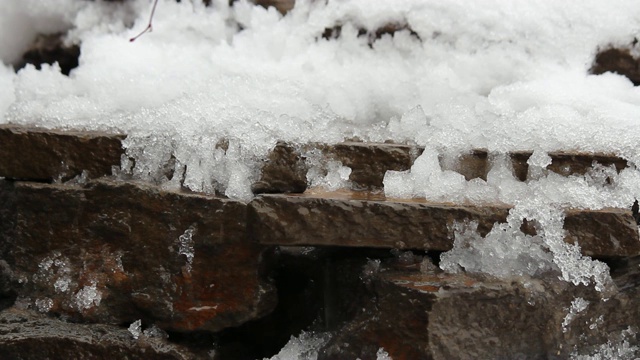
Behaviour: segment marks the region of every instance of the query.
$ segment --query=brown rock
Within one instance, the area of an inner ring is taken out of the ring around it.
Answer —
[[[451,249],[453,244],[452,226],[454,222],[477,221],[480,234],[484,237],[496,222],[505,222],[510,208],[503,206],[474,206],[434,203],[419,199],[387,199],[383,196],[368,193],[343,191],[330,193],[308,192],[304,194],[286,195],[261,195],[249,204],[249,227],[252,234],[260,243],[273,245],[334,246],[401,248],[446,251]],[[611,209],[599,211],[571,210],[566,211],[565,227],[568,242],[578,242],[585,254],[596,256],[627,256],[640,254],[640,241],[636,224],[630,211]]]
[[[494,279],[473,277],[463,274],[445,274],[435,270],[423,273],[412,272],[384,271],[379,274],[375,290],[375,302],[352,321],[346,324],[322,349],[319,359],[376,359],[376,352],[382,347],[394,360],[415,359],[565,359],[573,352],[590,353],[599,345],[617,337],[625,328],[639,326],[637,293],[638,271],[632,270],[633,275],[617,279],[618,292],[604,301],[602,295],[584,286],[577,287],[559,280],[554,273],[543,279],[518,278],[511,282]],[[583,311],[574,310],[574,315],[567,318],[572,303],[578,296],[590,303]],[[638,342],[634,338],[630,338],[632,346]]]
[[[83,188],[58,185],[18,183],[11,189],[2,189],[13,193],[15,213],[11,220],[14,229],[5,235],[6,258],[22,286],[17,289],[18,295],[36,304],[49,302],[50,306],[37,306],[44,312],[60,314],[84,321],[118,324],[141,318],[158,324],[163,328],[177,331],[204,330],[216,331],[229,326],[235,326],[265,314],[275,305],[272,287],[263,280],[261,269],[262,247],[248,240],[245,231],[246,205],[239,202],[210,196],[164,192],[146,185],[96,181]]]
[[[346,142],[333,145],[321,144],[309,144],[297,147],[290,144],[279,143],[270,155],[264,167],[261,180],[253,186],[254,193],[270,193],[285,192],[300,193],[306,189],[306,175],[309,165],[303,154],[315,151],[322,154],[322,161],[339,161],[353,170],[349,178],[353,190],[367,190],[376,191],[382,189],[384,176],[388,170],[405,171],[410,169],[414,160],[423,152],[422,148],[405,145],[376,143]],[[618,172],[627,167],[627,161],[614,155],[573,152],[553,152],[549,154],[553,162],[546,169],[564,176],[585,174],[596,163],[607,167],[614,166]],[[455,171],[465,176],[466,181],[476,178],[486,179],[491,167],[489,154],[486,150],[479,149],[457,154],[440,154],[440,163],[443,169]],[[529,167],[527,162],[532,154],[529,150],[509,153],[516,178],[522,181],[527,180]]]
[[[77,45],[65,45],[64,40],[64,34],[56,34],[44,35],[40,34],[36,39],[29,49],[24,53],[22,58],[15,67],[16,71],[24,67],[28,64],[32,64],[39,70],[42,64],[47,64],[51,65],[57,62],[60,67],[62,74],[69,75],[70,71],[79,65],[80,47]]]
[[[31,311],[12,308],[0,312],[0,353],[3,359],[27,360],[34,359],[141,359],[185,360],[198,358],[195,354],[183,347],[170,343],[162,336],[152,337],[141,334],[138,339],[134,339],[133,335],[125,329],[107,325],[98,325],[74,324],[46,317]]]
[[[413,160],[422,152],[413,147],[403,145],[385,144],[372,144],[357,142],[347,142],[327,147],[325,151],[326,156],[333,159],[341,161],[343,165],[352,168],[350,179],[354,184],[355,189],[379,189],[383,187],[383,181],[385,173],[389,170],[402,171],[410,169]]]
[[[124,136],[99,132],[87,132],[47,130],[10,125],[0,125],[0,177],[19,179],[51,181],[58,179],[64,181],[71,179],[81,174],[83,170],[87,171],[88,177],[95,178],[111,174],[112,166],[119,166],[121,157],[124,153],[121,142]]]
[[[590,71],[594,74],[602,74],[606,72],[613,72],[625,76],[636,86],[640,85],[640,59],[634,58],[631,54],[629,49],[624,49],[610,48],[601,51],[597,54],[593,65]],[[634,44],[635,46],[637,43],[637,39]]]
[[[307,186],[307,182],[306,178],[307,168],[298,150],[293,146],[280,142],[275,147],[269,155],[264,166],[261,169],[262,173],[261,178],[258,182],[252,185],[252,190],[254,194],[267,193],[299,193],[304,192]]]
[[[459,206],[429,203],[417,200],[387,200],[381,195],[353,192],[336,192],[320,194],[264,195],[255,198],[249,205],[249,226],[253,236],[261,243],[283,245],[318,245],[393,248],[407,248],[437,250],[449,250],[453,244],[451,227],[455,221],[471,220],[478,221],[481,234],[486,235],[496,221],[504,221],[508,214],[508,207],[493,207]]]
[[[554,152],[547,154],[551,157],[552,163],[546,167],[549,170],[564,176],[575,175],[583,175],[597,163],[606,167],[613,166],[619,172],[628,166],[627,161],[614,155],[602,154],[574,153],[564,152]],[[533,152],[514,152],[510,154],[515,177],[522,181],[526,181],[528,174],[528,166],[527,162]]]

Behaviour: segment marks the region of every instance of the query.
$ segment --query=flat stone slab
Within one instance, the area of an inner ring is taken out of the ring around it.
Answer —
[[[383,180],[387,170],[405,171],[410,169],[414,161],[423,151],[421,147],[398,144],[353,142],[346,142],[333,145],[321,144],[308,144],[297,146],[280,142],[272,152],[262,170],[263,175],[260,181],[254,185],[254,193],[299,192],[304,191],[305,175],[310,165],[307,158],[311,153],[320,154],[323,162],[338,161],[352,169],[349,179],[353,190],[379,190],[383,188]],[[552,152],[548,154],[553,161],[546,169],[564,176],[585,174],[596,163],[605,166],[614,166],[618,172],[627,167],[627,161],[614,155],[573,152]],[[455,155],[440,155],[440,162],[443,169],[459,172],[468,180],[479,178],[485,180],[491,168],[490,154],[486,150],[478,149]],[[519,151],[508,154],[511,161],[515,177],[523,182],[527,179],[529,166],[527,162],[533,153],[529,151]]]
[[[13,125],[0,125],[0,177],[15,179],[46,181],[58,180],[65,181],[75,177],[86,171],[89,178],[97,178],[111,174],[112,167],[119,167],[123,153],[122,142],[126,135],[99,132],[50,130]],[[402,171],[410,169],[414,161],[423,151],[421,147],[398,144],[356,142],[351,141],[331,145],[314,143],[297,145],[279,142],[268,156],[262,169],[261,179],[251,186],[255,193],[303,192],[307,186],[306,174],[310,166],[309,157],[321,157],[314,162],[338,161],[352,169],[350,179],[353,190],[378,190],[383,188],[384,176],[387,170]],[[551,171],[564,175],[583,174],[596,163],[606,166],[613,166],[619,171],[627,166],[627,161],[614,155],[571,152],[554,152],[549,154],[553,162],[547,167]],[[455,155],[440,156],[443,168],[461,173],[468,180],[475,178],[485,179],[490,168],[490,156],[486,150],[479,149]],[[510,152],[515,176],[522,181],[526,180],[528,172],[527,161],[533,152]]]
[[[240,202],[211,196],[160,191],[157,187],[142,184],[96,180],[83,187],[63,185],[4,181],[0,189],[0,197],[4,200],[1,220],[3,224],[2,258],[9,263],[18,296],[45,313],[60,314],[81,321],[120,324],[142,318],[153,322],[165,329],[179,331],[206,330],[214,331],[238,325],[266,314],[275,306],[274,290],[261,271],[263,246],[248,240],[246,229],[246,205]]]
[[[248,226],[253,237],[263,244],[275,245],[398,248],[445,251],[450,250],[453,244],[453,226],[454,222],[477,221],[480,235],[485,236],[496,222],[505,222],[509,211],[509,206],[472,206],[430,202],[419,199],[389,199],[380,194],[357,192],[340,191],[325,193],[308,192],[303,194],[273,194],[257,196],[249,205],[249,217]],[[640,242],[637,226],[630,211],[614,209],[600,211],[580,210],[567,210],[565,219],[566,241],[573,243],[578,242],[584,254],[594,256],[630,256],[640,254]]]
[[[111,174],[112,166],[120,166],[121,157],[124,153],[121,142],[126,136],[99,132],[75,131],[57,131],[11,125],[0,125],[0,177],[16,179],[48,181],[57,180],[65,181],[73,178],[86,171],[88,177],[95,178]]]
[[[625,329],[640,326],[638,275],[638,262],[634,261],[625,271],[625,277],[613,277],[617,288],[605,298],[592,288],[571,285],[558,279],[557,274],[550,273],[539,279],[517,278],[507,281],[490,278],[474,277],[464,274],[447,274],[437,270],[430,270],[423,273],[381,269],[373,286],[375,295],[363,311],[334,335],[320,352],[318,359],[375,359],[379,349],[383,348],[394,360],[433,359],[568,359],[572,354],[591,355],[600,345],[623,340]],[[633,335],[627,339],[631,347],[637,345],[638,340]]]
[[[141,329],[137,339],[128,330],[113,326],[98,324],[74,324],[51,318],[33,311],[15,308],[11,308],[0,312],[0,353],[3,359],[136,359],[183,360],[200,358],[196,354],[181,346],[169,343],[161,332],[145,331]]]

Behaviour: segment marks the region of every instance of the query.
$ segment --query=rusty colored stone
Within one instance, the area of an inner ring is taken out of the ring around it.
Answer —
[[[314,245],[391,248],[402,248],[443,251],[451,250],[453,244],[452,226],[456,222],[477,221],[480,234],[484,237],[496,222],[505,222],[510,207],[498,205],[484,206],[457,205],[431,202],[421,199],[388,199],[380,194],[341,191],[330,193],[308,192],[304,194],[280,195],[262,195],[251,201],[249,211],[249,227],[254,237],[262,244],[310,246]],[[640,240],[636,224],[630,211],[615,209],[597,211],[585,210],[567,210],[565,219],[566,241],[573,243],[577,241],[586,255],[609,257],[631,256],[640,254]]]
[[[422,359],[499,359],[503,358],[534,359],[562,359],[571,357],[571,353],[589,354],[599,346],[619,337],[623,330],[639,326],[638,281],[637,259],[624,269],[624,276],[613,276],[618,290],[606,297],[589,287],[572,285],[558,279],[557,274],[549,274],[540,279],[520,278],[509,281],[458,274],[446,274],[434,269],[423,273],[382,270],[377,276],[374,300],[357,316],[334,335],[321,351],[318,359],[376,359],[377,350],[382,348],[395,360]],[[584,311],[577,311],[572,321],[566,321],[572,301],[580,297],[590,303]],[[630,346],[638,345],[635,337],[630,337]]]
[[[166,329],[178,331],[207,330],[216,331],[226,327],[238,325],[266,314],[274,307],[274,296],[271,285],[263,279],[261,260],[262,247],[248,240],[245,227],[246,205],[236,201],[209,196],[160,191],[155,187],[132,183],[116,183],[104,180],[91,182],[85,187],[16,182],[12,189],[2,189],[13,193],[15,213],[10,220],[14,227],[5,238],[7,260],[21,285],[17,290],[18,295],[33,302],[51,299],[50,313],[60,314],[84,321],[117,324],[133,321],[140,318],[151,321]],[[82,296],[93,292],[100,292],[100,301],[81,302]]]
[[[139,359],[184,360],[202,358],[199,355],[179,345],[169,343],[163,336],[152,337],[141,335],[136,339],[125,329],[109,325],[95,324],[73,324],[47,317],[32,311],[15,308],[11,308],[0,312],[0,353],[3,359]]]
[[[10,125],[0,125],[0,177],[19,179],[45,181],[60,180],[65,181],[80,175],[84,169],[90,178],[95,178],[111,174],[112,166],[119,166],[121,157],[124,152],[121,142],[125,136],[98,132],[89,132],[48,130]]]
[[[261,169],[262,173],[260,180],[252,185],[252,190],[254,194],[267,193],[299,193],[304,192],[307,186],[306,174],[307,169],[298,149],[285,143],[278,143],[271,152],[268,157],[265,164]]]

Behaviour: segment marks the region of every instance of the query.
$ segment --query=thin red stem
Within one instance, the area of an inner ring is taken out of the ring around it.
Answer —
[[[151,32],[152,30],[152,23],[157,4],[158,4],[158,0],[155,0],[153,4],[153,5],[148,25],[142,32],[135,36],[129,39],[130,42],[132,42],[147,32]]]

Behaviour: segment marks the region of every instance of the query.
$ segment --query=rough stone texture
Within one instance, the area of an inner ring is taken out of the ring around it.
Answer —
[[[614,166],[618,172],[627,167],[627,161],[614,155],[600,154],[574,153],[562,152],[553,152],[549,154],[553,162],[546,168],[549,170],[564,176],[575,175],[583,175],[593,167],[594,162],[607,167]],[[515,152],[510,154],[514,171],[514,175],[521,181],[526,181],[528,174],[528,166],[527,161],[533,152]]]
[[[423,148],[397,144],[346,142],[333,145],[321,144],[309,144],[297,147],[290,144],[280,143],[274,149],[262,170],[263,174],[261,180],[253,186],[254,193],[303,192],[306,188],[306,173],[309,167],[308,161],[303,154],[315,151],[321,154],[324,162],[335,160],[352,169],[350,179],[353,190],[382,190],[385,172],[389,170],[405,171],[410,169],[414,160],[423,152]],[[546,169],[564,176],[585,174],[596,163],[606,166],[614,166],[618,172],[627,167],[627,161],[614,155],[571,152],[553,152],[549,154],[553,162]],[[486,180],[487,175],[491,168],[491,158],[486,150],[480,149],[458,154],[441,154],[440,163],[443,169],[459,172],[468,180],[479,178]],[[522,181],[527,180],[529,167],[527,161],[533,152],[527,151],[509,153],[516,178]]]
[[[574,352],[588,354],[597,346],[617,337],[627,328],[640,326],[638,291],[639,270],[628,267],[624,277],[616,277],[617,289],[604,302],[600,293],[583,286],[577,287],[559,280],[554,273],[543,279],[518,278],[511,282],[485,278],[475,278],[462,274],[444,274],[437,270],[422,272],[381,271],[376,280],[374,302],[352,321],[346,324],[325,346],[318,359],[376,359],[376,353],[381,346],[394,360],[421,359],[566,359]],[[578,296],[590,302],[586,309],[577,313],[571,321],[565,320],[571,304]],[[638,342],[632,337],[632,345]]]
[[[94,325],[73,324],[43,316],[32,311],[15,308],[10,308],[0,313],[0,353],[3,359],[21,360],[44,359],[140,359],[178,360],[197,359],[196,354],[178,345],[170,344],[162,337],[150,337],[142,335],[136,340],[128,330],[108,325]]]
[[[298,150],[291,146],[284,143],[278,143],[269,155],[268,159],[262,169],[261,179],[256,183],[252,185],[252,190],[254,194],[267,193],[299,193],[304,192],[307,186],[306,174],[308,170]]]
[[[319,245],[365,247],[400,248],[446,251],[451,249],[453,244],[452,224],[456,221],[477,221],[480,234],[484,236],[493,227],[494,222],[505,222],[510,208],[503,206],[470,206],[435,203],[424,200],[386,199],[381,195],[344,191],[329,193],[311,193],[287,195],[262,195],[251,201],[249,212],[249,226],[253,237],[263,244],[284,245]],[[568,242],[578,241],[585,254],[597,256],[627,256],[640,254],[640,241],[636,224],[630,211],[612,209],[604,211],[586,211],[570,210],[566,212],[565,227]]]
[[[246,205],[235,201],[208,196],[157,191],[157,188],[131,183],[114,183],[107,181],[94,181],[84,188],[67,186],[16,182],[12,188],[4,187],[2,196],[12,197],[16,213],[7,220],[14,226],[5,236],[5,258],[12,268],[15,279],[21,285],[16,290],[21,299],[35,305],[44,312],[65,315],[77,320],[115,324],[141,319],[158,325],[165,329],[179,331],[204,330],[216,331],[226,327],[238,325],[263,315],[274,307],[274,296],[271,285],[262,279],[261,260],[262,247],[247,240],[245,227]],[[83,295],[100,294],[99,300],[82,302]]]
[[[112,166],[119,166],[123,152],[121,141],[125,136],[96,132],[84,132],[47,130],[10,125],[0,125],[0,177],[16,179],[38,180],[45,181],[59,180],[66,181],[79,175],[86,169],[88,177],[95,178],[111,174]]]
[[[354,184],[355,189],[371,189],[382,188],[384,176],[387,170],[403,171],[410,169],[411,165],[420,152],[417,148],[403,145],[385,144],[379,144],[371,145],[366,143],[356,142],[348,142],[325,147],[324,151],[327,157],[333,159],[341,161],[344,166],[349,166],[352,170],[350,179]]]
[[[564,227],[566,231],[565,241],[573,244],[578,243],[582,249],[582,253],[589,256],[604,257],[635,256],[640,254],[640,239],[638,233],[638,227],[630,211],[619,209],[593,210],[574,210],[570,209],[565,211]]]
[[[640,59],[634,58],[628,49],[622,49],[610,48],[599,52],[596,56],[594,63],[591,69],[591,73],[596,74],[602,74],[606,72],[613,72],[625,76],[636,86],[640,85]],[[637,45],[637,39],[636,41],[634,45]]]

